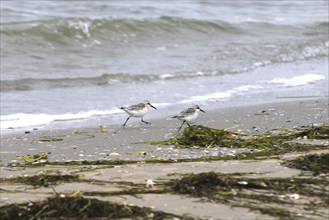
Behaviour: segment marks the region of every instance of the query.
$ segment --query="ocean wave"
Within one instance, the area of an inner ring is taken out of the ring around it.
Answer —
[[[8,115],[0,115],[1,125],[1,130],[20,128],[37,126],[46,125],[52,122],[58,121],[62,121],[77,120],[89,118],[94,116],[98,116],[114,114],[123,112],[119,109],[112,109],[110,110],[103,110],[105,111],[98,110],[94,110],[85,112],[73,113],[60,114],[56,115],[46,114],[30,114],[20,113]]]
[[[3,92],[18,91],[43,90],[60,88],[83,87],[92,87],[117,85],[121,83],[130,84],[150,83],[158,81],[172,81],[203,77],[208,77],[219,76],[227,74],[235,74],[248,71],[271,64],[292,61],[296,59],[301,59],[301,60],[309,58],[316,57],[316,55],[326,53],[328,46],[324,45],[324,47],[318,47],[320,48],[306,46],[308,47],[301,49],[300,53],[295,52],[291,54],[282,54],[271,60],[266,59],[251,63],[248,68],[221,69],[214,71],[203,71],[179,72],[160,74],[141,74],[119,73],[108,73],[96,76],[86,77],[74,77],[52,78],[25,78],[13,80],[1,80],[0,89]],[[282,84],[288,86],[296,86],[315,82],[323,79],[323,75],[311,74],[298,76],[292,79],[283,79],[279,78],[267,82],[274,84]]]
[[[239,29],[228,23],[217,21],[208,21],[170,17],[166,16],[152,19],[98,19],[76,18],[57,18],[46,20],[40,20],[24,22],[13,22],[2,24],[2,33],[3,35],[12,37],[25,35],[23,36],[26,38],[38,36],[48,42],[57,44],[62,43],[66,39],[84,39],[92,37],[98,37],[114,41],[119,40],[115,37],[124,38],[140,36],[152,38],[154,35],[175,34],[175,35],[187,30],[201,33],[228,32],[235,32]]]
[[[94,117],[124,113],[124,112],[118,108],[113,107],[108,110],[95,110],[79,112],[75,113],[55,114],[38,113],[36,114],[19,113],[0,116],[0,126],[1,130],[5,130],[23,128],[32,128],[38,126],[43,126],[48,125],[54,122],[63,121],[81,120],[86,119]],[[250,92],[260,90],[264,88],[259,85],[242,85],[237,87],[223,91],[214,93],[207,93],[203,95],[199,96],[193,96],[189,98],[178,101],[174,103],[166,102],[153,103],[155,106],[165,108],[163,107],[173,106],[179,104],[191,104],[197,102],[220,100],[228,99],[232,97]]]
[[[2,52],[1,56],[6,65],[3,69],[3,76],[0,87],[0,91],[22,91],[55,88],[94,86],[104,86],[117,83],[146,83],[156,81],[162,81],[246,72],[260,67],[277,63],[297,61],[328,56],[329,42],[327,38],[327,33],[329,22],[299,25],[274,24],[261,22],[248,22],[236,24],[213,20],[200,20],[165,16],[157,18],[139,19],[94,19],[72,18],[56,18],[45,20],[6,23],[1,25]],[[67,78],[56,77],[57,73],[68,73]],[[292,33],[288,37],[285,33]],[[111,66],[117,68],[112,71]],[[77,75],[85,77],[72,77]]]
[[[296,25],[276,24],[261,22],[248,22],[236,24],[213,20],[200,20],[163,16],[158,18],[140,19],[94,19],[72,18],[56,18],[48,20],[43,20],[24,22],[9,22],[1,25],[1,36],[3,48],[2,56],[12,60],[22,53],[26,54],[26,58],[46,60],[50,54],[54,56],[64,56],[74,54],[80,60],[93,58],[86,54],[86,49],[91,50],[95,57],[106,57],[114,59],[121,57],[128,59],[131,52],[133,57],[137,52],[142,55],[147,55],[151,52],[167,54],[180,54],[188,48],[193,54],[193,50],[200,50],[204,52],[204,48],[209,48],[206,52],[214,51],[211,59],[222,60],[230,60],[234,59],[243,60],[253,60],[254,67],[261,66],[272,63],[298,60],[324,56],[328,56],[328,32],[329,22],[323,22],[311,24]],[[193,45],[183,45],[187,42],[193,42]],[[241,70],[251,68],[244,66]],[[258,39],[256,44],[254,39]]]
[[[302,75],[296,76],[289,78],[275,78],[267,82],[267,83],[272,84],[277,84],[283,87],[289,87],[300,86],[314,83],[318,81],[326,79],[325,78],[325,76],[317,74],[304,74]]]
[[[91,86],[102,86],[111,85],[119,83],[147,83],[159,80],[172,80],[203,76],[212,75],[215,73],[207,73],[198,71],[200,72],[188,72],[173,74],[164,74],[160,75],[150,74],[133,74],[123,73],[105,74],[93,77],[59,78],[26,78],[14,80],[2,80],[0,84],[0,89],[2,92],[11,91],[21,91],[38,90],[60,88],[78,87]]]
[[[230,98],[235,95],[243,94],[247,92],[263,89],[265,87],[258,85],[243,85],[238,87],[230,89],[226,91],[211,93],[206,94],[202,95],[194,96],[187,99],[185,99],[179,102],[180,103],[190,103],[204,101],[214,101],[222,99],[226,99]]]
[[[0,87],[1,91],[10,91],[15,90],[20,91],[37,90],[57,88],[77,87],[90,86],[101,86],[108,85],[112,83],[121,82],[148,82],[152,80],[157,76],[147,75],[133,75],[122,73],[117,74],[105,74],[98,76],[93,77],[59,78],[27,78],[15,80],[5,80],[1,81],[1,85]]]
[[[147,39],[151,39],[157,36],[165,37],[170,36],[181,36],[190,37],[196,34],[205,34],[207,35],[218,34],[222,37],[225,35],[242,35],[244,34],[253,36],[255,35],[270,34],[276,32],[295,31],[303,33],[306,30],[305,34],[312,33],[316,30],[317,35],[320,32],[326,33],[329,22],[316,23],[312,25],[306,23],[304,26],[296,25],[272,24],[274,23],[258,22],[230,23],[216,20],[202,20],[164,16],[156,18],[140,19],[100,19],[78,18],[56,18],[45,20],[40,20],[21,22],[13,22],[5,23],[1,25],[2,30],[1,34],[4,36],[17,37],[24,37],[26,41],[35,39],[35,37],[41,38],[48,43],[59,44],[65,44],[72,43],[71,39],[80,40],[94,38],[111,41],[117,41],[124,39],[142,37]]]
[[[64,88],[74,87],[93,86],[104,86],[111,85],[119,83],[148,83],[158,81],[176,80],[194,77],[202,77],[218,75],[224,74],[224,72],[219,72],[217,71],[208,73],[206,72],[199,71],[195,72],[179,72],[175,74],[163,74],[159,75],[153,74],[135,74],[123,73],[103,74],[98,76],[92,77],[80,77],[72,78],[74,77],[56,78],[26,78],[14,80],[1,80],[0,87],[1,92],[17,90],[15,91],[41,90],[45,89]]]

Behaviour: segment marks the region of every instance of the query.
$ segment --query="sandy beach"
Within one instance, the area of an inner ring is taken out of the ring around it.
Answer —
[[[328,182],[329,176],[323,172],[322,177],[311,177],[310,173],[284,166],[282,161],[304,155],[318,153],[328,153],[328,140],[315,140],[317,145],[323,146],[322,150],[286,154],[272,159],[254,160],[203,161],[171,163],[165,162],[181,159],[194,159],[222,155],[232,155],[243,152],[250,152],[250,149],[215,148],[201,148],[179,149],[169,145],[150,145],[142,142],[165,140],[176,135],[180,122],[173,119],[164,118],[153,121],[151,125],[142,124],[139,120],[132,119],[124,130],[121,125],[109,126],[104,125],[102,130],[96,127],[84,129],[77,128],[72,130],[52,130],[48,131],[36,130],[20,134],[2,136],[1,141],[1,197],[0,210],[5,219],[10,219],[10,212],[6,208],[13,204],[18,204],[22,207],[43,202],[50,198],[86,199],[88,201],[95,199],[101,202],[109,202],[117,204],[129,204],[129,207],[149,207],[152,213],[148,213],[147,218],[152,219],[161,212],[170,219],[278,219],[289,216],[295,217],[300,216],[307,219],[325,219],[329,214],[323,204],[311,211],[304,210],[307,205],[319,201],[303,195],[283,191],[276,194],[270,191],[249,191],[245,189],[237,194],[246,196],[250,194],[278,196],[286,205],[277,205],[278,210],[283,213],[281,217],[266,205],[261,210],[262,202],[257,206],[251,206],[241,200],[230,199],[226,202],[198,198],[166,191],[166,185],[176,180],[187,174],[199,174],[213,172],[223,175],[228,175],[240,179],[237,184],[243,184],[247,181],[293,180],[298,182],[301,178],[305,178],[309,181],[320,181]],[[282,128],[286,129],[301,128],[310,124],[318,125],[328,122],[328,98],[305,98],[303,99],[286,99],[280,102],[230,108],[225,108],[200,114],[196,124],[201,124],[209,127],[249,134],[262,134],[274,129]],[[21,160],[16,159],[28,155],[34,155],[41,152],[46,153],[50,163],[45,166],[20,166]],[[11,183],[10,179],[22,177],[27,178],[36,176],[40,179],[46,176],[47,185],[42,186],[35,185],[31,187],[23,183]],[[92,161],[127,161],[119,165],[92,165]],[[61,178],[57,184],[54,179],[53,188],[49,187],[47,177],[54,175]],[[79,176],[77,180],[65,181],[63,175]],[[69,161],[87,161],[86,165],[70,165]],[[232,189],[224,194],[234,195],[236,190]],[[156,160],[156,163],[144,163],[144,161]],[[323,193],[329,193],[326,186]],[[298,196],[298,203],[294,196]],[[290,210],[288,214],[283,210]],[[263,186],[265,182],[259,182]]]
[[[19,156],[34,155],[40,152],[47,153],[49,160],[53,162],[57,161],[84,160],[142,160],[159,158],[168,159],[191,158],[196,158],[220,152],[227,153],[232,152],[232,149],[174,149],[173,146],[157,146],[140,143],[151,141],[160,141],[165,140],[177,135],[177,128],[181,125],[180,121],[168,117],[151,121],[148,119],[152,124],[148,125],[141,123],[139,119],[132,118],[124,130],[121,125],[107,126],[105,120],[103,120],[103,132],[101,132],[99,127],[83,128],[76,128],[72,130],[39,130],[23,132],[13,135],[9,135],[1,137],[1,163],[5,164]],[[196,124],[219,129],[224,129],[246,133],[260,134],[276,128],[285,128],[302,127],[311,124],[328,123],[328,98],[286,99],[275,103],[259,104],[230,108],[222,108],[217,110],[199,114]],[[126,119],[126,115],[122,113],[122,123]]]

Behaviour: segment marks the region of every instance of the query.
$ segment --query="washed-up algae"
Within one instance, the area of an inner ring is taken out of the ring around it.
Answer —
[[[70,196],[56,193],[56,196],[43,201],[31,203],[6,205],[0,208],[0,219],[43,219],[66,218],[74,219],[99,218],[105,217],[110,219],[117,218],[163,219],[190,219],[185,216],[178,216],[167,213],[154,211],[149,208],[138,207],[130,205],[100,201],[96,199],[87,198],[91,196],[138,195],[149,193],[167,193],[184,194],[199,198],[203,201],[207,199],[215,203],[223,203],[235,207],[243,207],[283,219],[294,219],[301,215],[296,212],[303,211],[311,212],[314,217],[322,218],[322,213],[317,212],[318,209],[326,209],[329,204],[328,195],[329,197],[328,179],[299,177],[283,178],[249,178],[243,174],[222,174],[211,172],[206,173],[194,174],[182,174],[183,178],[170,181],[159,186],[155,189],[142,188],[140,186],[116,192],[94,193],[81,192],[74,194],[79,196]],[[301,205],[295,202],[290,195],[296,195],[307,198],[313,198],[313,199]],[[290,207],[294,207],[293,211]]]
[[[285,192],[296,193],[307,196],[315,196],[324,197],[329,196],[329,189],[324,188],[329,184],[329,181],[316,178],[312,179],[300,178],[297,177],[293,178],[273,178],[269,179],[263,178],[257,178],[235,177],[231,175],[218,174],[213,172],[208,173],[192,174],[186,176],[179,180],[175,180],[172,184],[173,191],[185,194],[189,194],[197,196],[203,196],[212,197],[217,195],[216,191],[232,191],[233,188],[237,192],[241,189],[261,189],[274,190],[283,193]]]
[[[132,206],[132,205],[101,201],[96,199],[86,198],[80,196],[72,197],[62,197],[56,196],[43,201],[31,203],[9,205],[0,208],[0,220],[24,219],[28,219],[32,220],[37,219],[96,219],[100,218],[111,219],[127,218],[132,219],[174,219],[179,217],[179,219],[189,219],[182,216],[178,216],[160,211],[153,211],[152,209],[145,207]]]
[[[286,141],[294,139],[306,137],[310,139],[329,139],[329,125],[313,126],[313,125],[298,129],[283,132],[282,129],[278,129],[270,131],[264,134],[245,134],[207,127],[199,125],[197,126],[191,126],[187,128],[180,134],[170,139],[163,141],[152,141],[146,143],[152,144],[173,145],[179,148],[203,147],[206,148],[218,147],[233,148],[241,148],[264,149],[272,147],[276,145],[284,145]],[[275,131],[279,131],[277,135]]]
[[[329,156],[328,152],[323,154],[314,154],[302,156],[297,158],[293,160],[285,161],[283,164],[289,167],[294,168],[295,168],[307,171],[311,171],[316,175],[323,173],[329,173]]]
[[[12,178],[4,179],[0,179],[2,183],[8,182],[15,183],[21,183],[34,186],[45,186],[54,185],[65,182],[75,182],[79,181],[79,175],[59,175],[61,174],[55,175],[42,174],[40,175],[24,176],[20,176]]]
[[[7,205],[0,208],[0,219],[45,219],[68,218],[73,219],[104,218],[174,219],[172,218],[188,219],[188,217],[153,211],[148,208],[138,207],[125,204],[111,203],[88,198],[90,196],[137,195],[148,193],[178,193],[222,203],[233,206],[243,207],[283,219],[292,219],[300,217],[299,212],[313,213],[313,217],[324,218],[316,209],[326,209],[329,205],[329,183],[328,178],[315,177],[301,178],[248,178],[242,175],[220,174],[211,172],[198,174],[182,174],[182,179],[170,181],[154,189],[141,189],[141,186],[134,186],[130,189],[116,192],[91,192],[80,192],[79,196],[67,196],[57,195],[46,200],[32,203]],[[36,164],[27,163],[26,167],[41,166],[45,164],[74,166],[79,165],[119,165],[135,163],[165,163],[235,159],[254,159],[281,154],[294,151],[304,151],[327,148],[329,146],[290,142],[291,140],[302,139],[328,139],[329,131],[329,125],[321,125],[289,130],[285,129],[276,129],[263,134],[244,134],[199,126],[193,126],[186,128],[182,134],[168,140],[159,142],[148,142],[152,144],[164,144],[173,145],[179,148],[184,147],[190,148],[195,147],[208,148],[215,147],[250,148],[259,150],[251,153],[241,153],[234,155],[215,156],[193,159],[163,160],[134,160],[74,161],[59,163],[50,162],[46,160],[42,163]],[[29,184],[36,187],[54,185],[65,182],[80,182],[79,175],[57,175],[41,174],[43,175],[28,176],[5,179],[0,181]],[[283,162],[287,166],[311,171],[315,174],[322,173],[328,173],[328,154],[312,155],[300,157],[294,160]],[[307,202],[301,205],[295,202],[290,195],[308,197]],[[37,157],[31,159],[41,159]]]
[[[211,156],[206,159],[212,160],[255,159],[261,159],[291,152],[297,152],[314,150],[325,149],[329,146],[323,143],[317,144],[313,144],[298,142],[293,142],[293,140],[309,140],[316,139],[325,140],[329,138],[329,125],[325,124],[315,126],[311,125],[302,127],[288,130],[289,129],[275,129],[263,134],[246,134],[201,126],[192,126],[187,128],[180,134],[167,140],[161,141],[155,141],[147,142],[148,144],[159,145],[171,145],[177,148],[227,148],[244,148],[251,149],[251,151],[246,153],[240,153],[233,155],[227,155]]]
[[[48,159],[48,155],[44,152],[38,152],[37,154],[33,155],[22,156],[14,158],[13,158],[14,160],[23,161],[27,164],[31,164],[36,163],[40,161],[45,161],[45,163]]]
[[[140,163],[169,163],[192,162],[200,161],[246,159],[262,159],[270,157],[274,158],[275,156],[284,154],[290,152],[297,152],[324,149],[328,148],[328,145],[322,144],[312,144],[293,142],[291,140],[306,139],[329,139],[329,125],[323,124],[318,126],[308,126],[290,130],[286,129],[275,129],[263,134],[246,134],[217,129],[201,126],[192,126],[185,129],[184,132],[170,139],[162,141],[155,141],[143,142],[144,144],[159,145],[172,145],[178,148],[211,148],[215,147],[220,148],[248,148],[251,152],[239,153],[232,155],[204,156],[197,158],[158,159],[123,160],[101,160],[89,161],[87,160],[55,162],[49,162],[47,157],[43,158],[32,156],[18,157],[13,159],[25,162],[26,163],[14,163],[15,166],[22,166],[35,167],[47,165],[65,165],[69,166],[80,165],[120,165]],[[40,152],[44,155],[46,153]]]
[[[293,219],[298,217],[300,213],[290,210],[291,206],[300,211],[308,210],[315,217],[323,218],[323,212],[317,212],[318,209],[326,210],[329,204],[328,201],[329,191],[328,187],[329,181],[325,179],[312,178],[308,179],[302,178],[274,178],[270,179],[258,178],[235,177],[231,175],[226,175],[210,172],[208,173],[192,174],[185,176],[179,180],[175,180],[172,184],[173,191],[180,194],[188,194],[195,197],[198,197],[204,200],[206,198],[214,202],[220,202],[234,206],[243,207],[259,211],[266,214],[284,219]],[[313,200],[303,204],[295,203],[294,199],[298,199],[299,195],[309,198],[313,198]]]

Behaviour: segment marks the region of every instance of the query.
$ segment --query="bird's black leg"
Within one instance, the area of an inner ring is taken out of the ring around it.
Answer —
[[[177,132],[179,132],[186,121],[183,121],[183,122],[179,128]]]
[[[148,122],[143,120],[143,118],[141,118],[141,121],[145,123],[146,124],[152,124]]]
[[[190,124],[186,122],[189,128],[191,125]]]
[[[123,127],[124,129],[126,124],[130,118],[130,115],[126,120],[124,124],[123,123]]]

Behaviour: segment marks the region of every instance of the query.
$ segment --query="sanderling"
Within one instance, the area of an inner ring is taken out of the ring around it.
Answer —
[[[124,128],[127,122],[130,118],[131,117],[140,117],[142,122],[147,123],[145,124],[150,124],[150,123],[143,120],[143,117],[148,113],[149,109],[149,107],[156,109],[153,105],[151,105],[149,101],[147,101],[147,100],[142,103],[136,104],[137,105],[132,105],[128,107],[121,107],[120,109],[124,110],[129,116],[126,120],[124,124],[123,125]]]
[[[188,122],[195,120],[198,116],[198,112],[201,111],[205,113],[205,111],[201,109],[198,105],[194,105],[194,106],[185,110],[184,110],[177,115],[172,117],[172,118],[176,118],[182,121],[183,121],[182,125],[179,127],[178,132],[180,131],[185,122],[186,122],[189,127],[191,125]]]

